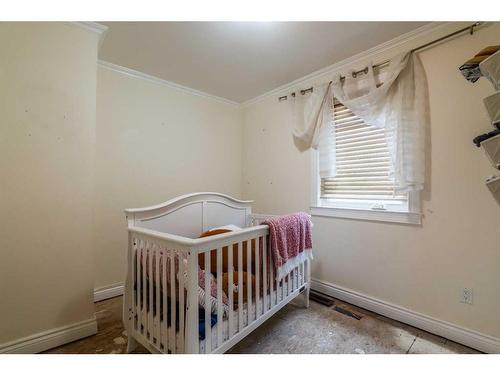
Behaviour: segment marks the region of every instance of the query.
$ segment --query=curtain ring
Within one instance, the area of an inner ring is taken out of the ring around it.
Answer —
[[[470,26],[470,35],[473,35],[474,31],[474,26],[475,28],[476,24],[474,24]]]
[[[357,75],[356,71],[353,71],[352,73],[352,77],[355,78],[357,77]]]
[[[364,72],[364,74],[368,74],[368,67],[369,66],[365,67]]]

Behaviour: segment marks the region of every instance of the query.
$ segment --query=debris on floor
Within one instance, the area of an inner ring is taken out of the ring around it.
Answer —
[[[348,310],[338,306],[336,306],[335,305],[334,310],[345,315],[353,318],[357,320],[359,320],[363,317]]]
[[[113,339],[114,343],[118,345],[122,345],[126,344],[126,340],[122,337],[117,337]]]
[[[334,302],[333,298],[320,292],[311,289],[310,294],[310,300],[312,300],[328,307],[333,306]]]

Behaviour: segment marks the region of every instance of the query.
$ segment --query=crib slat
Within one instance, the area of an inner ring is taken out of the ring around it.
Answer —
[[[285,278],[283,277],[280,282],[280,302],[283,301],[284,297],[285,287]]]
[[[179,336],[180,334],[179,343],[180,341],[179,351],[184,354],[184,343],[185,337],[184,333],[185,311],[185,272],[184,253],[179,251],[178,256],[179,269],[177,278],[179,282]]]
[[[288,274],[284,277],[283,284],[283,299],[285,299],[288,295]]]
[[[300,277],[300,285],[303,286],[304,282],[304,262],[303,262],[301,263],[300,264],[300,269],[299,267],[300,271],[299,270]]]
[[[290,294],[290,288],[292,283],[291,276],[291,272],[286,275],[286,296],[288,297]]]
[[[305,263],[306,270],[305,275],[305,281],[308,285],[305,287],[307,288],[306,293],[306,297],[305,295],[306,301],[306,307],[309,307],[309,296],[310,290],[311,284],[310,286],[311,269],[310,260],[306,258]]]
[[[154,282],[153,267],[153,259],[154,253],[152,248],[153,244],[148,240],[148,255],[149,253],[148,262],[148,303],[148,335],[150,342],[153,342],[154,329],[153,314],[154,307],[153,304],[153,286]]]
[[[285,299],[288,295],[288,274],[287,274],[284,279],[283,282],[283,299]]]
[[[222,273],[223,269],[222,258],[222,249],[220,246],[217,250],[217,347],[219,347],[223,342],[222,330],[223,326],[223,310],[222,287]]]
[[[300,287],[300,275],[299,266],[297,266],[295,270],[296,279],[295,284],[296,282],[296,289],[299,289]]]
[[[135,246],[133,236],[129,231],[128,236],[127,261],[127,272],[126,270],[128,276],[126,280],[129,282],[125,284],[124,298],[128,300],[126,308],[123,318],[129,320],[129,326],[133,330],[135,327],[135,320],[134,316],[135,310],[135,295],[134,291],[135,283],[135,272],[136,268],[135,263]]]
[[[275,305],[277,305],[280,301],[280,285],[280,280],[277,279],[277,274],[276,272],[275,279],[276,277],[275,284]]]
[[[210,285],[211,264],[210,260],[211,256],[211,251],[204,252],[204,261],[205,279],[204,283],[205,287],[204,289],[205,293],[205,353],[209,353],[212,351],[211,346],[212,341],[211,340],[211,305],[210,301],[211,291]]]
[[[163,314],[162,329],[164,351],[167,353],[170,342],[168,326],[168,316],[167,312],[168,308],[168,302],[167,295],[168,297],[167,274],[167,258],[168,254],[166,249],[164,247],[162,250],[162,255],[161,259],[162,265],[162,292],[163,296],[162,311]]]
[[[277,281],[277,299],[276,297],[277,305],[282,299],[282,283],[283,279]]]
[[[186,353],[193,354],[197,354],[200,352],[199,341],[199,296],[198,291],[199,283],[198,272],[199,268],[198,261],[198,254],[193,252],[188,252],[188,273],[187,282],[188,290],[187,298],[186,341]]]
[[[229,310],[228,322],[229,326],[228,335],[229,340],[234,334],[234,326],[233,328],[234,320],[234,314],[233,316],[234,308],[234,303],[233,299],[234,295],[233,273],[234,269],[233,258],[233,250],[232,246],[229,246],[228,249],[228,293]]]
[[[137,276],[136,297],[137,305],[136,309],[137,319],[137,329],[141,332],[142,318],[142,314],[141,316],[142,311],[141,306],[142,302],[141,298],[142,288],[142,255],[141,240],[136,238],[137,250]]]
[[[297,289],[296,280],[296,270],[294,267],[290,273],[290,294]]]
[[[302,265],[303,269],[303,284],[306,284],[307,280],[307,270],[306,263],[307,265],[307,260],[305,260]]]
[[[296,271],[296,280],[297,288],[300,288],[300,273],[299,266],[297,266]]]
[[[142,307],[141,312],[142,310],[143,332],[144,336],[147,336],[147,283],[146,279],[147,267],[147,258],[146,241],[143,241],[142,244],[143,247],[142,252],[143,259],[141,260],[142,264],[142,291]]]
[[[255,302],[255,319],[256,319],[261,315],[259,303],[260,303],[260,236],[255,239],[256,246],[255,244],[255,276],[256,280],[255,287],[255,295],[256,293]]]
[[[135,254],[135,284],[132,284],[135,286],[134,303],[133,301],[134,309],[134,321],[135,329],[140,331],[140,314],[139,316],[140,308],[140,283],[141,279],[140,268],[140,260],[141,255],[139,247],[139,241],[136,237],[134,240]]]
[[[252,278],[251,280],[252,273],[251,260],[252,256],[251,247],[251,242],[250,240],[246,240],[247,248],[247,326],[254,320],[252,319],[251,321],[251,317],[252,291]]]
[[[298,275],[299,277],[298,269],[298,265],[295,269],[294,267],[294,290],[300,289],[299,288],[299,280]]]
[[[287,284],[286,275],[282,280],[282,300],[284,300],[286,298],[287,294]]]
[[[274,265],[271,248],[270,250],[269,263],[270,283],[270,293],[271,299],[270,308],[274,307],[277,302],[276,301],[277,295],[277,291],[275,290],[275,286],[274,281],[275,283],[274,270]],[[265,236],[266,240],[267,242],[267,236]],[[277,283],[276,286],[278,286]]]
[[[173,354],[177,353],[176,352],[176,346],[177,342],[176,337],[176,290],[175,285],[176,287],[175,278],[175,251],[171,249],[170,254],[170,277],[171,311],[170,309],[171,315],[171,322],[172,342],[171,349]]]
[[[160,250],[159,246],[155,246],[155,285],[156,289],[155,298],[155,307],[156,305],[155,314],[155,332],[156,344],[158,348],[161,348],[161,344],[160,315],[160,269],[159,265],[160,259]]]
[[[302,263],[303,273],[303,284],[306,284],[307,280],[306,271],[306,264],[307,260],[306,260]]]
[[[262,243],[263,265],[263,278],[262,276],[263,284],[263,315],[268,309],[268,280],[267,265],[268,261],[267,256],[266,239],[266,236],[265,234],[262,238]]]
[[[298,289],[298,267],[295,267],[293,271],[293,284],[294,290]]]
[[[302,285],[302,281],[301,283],[302,276],[301,267],[302,263],[298,263],[300,264],[297,267],[297,288],[301,289],[300,288]]]
[[[243,267],[242,242],[238,242],[237,246],[238,248],[238,306],[239,328],[240,333],[243,329],[243,291],[244,293],[243,284]]]
[[[288,297],[290,293],[291,283],[291,271],[287,274],[286,281],[286,287],[285,291],[286,291],[285,297]]]

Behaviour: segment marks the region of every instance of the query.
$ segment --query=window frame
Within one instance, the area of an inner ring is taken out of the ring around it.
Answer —
[[[387,201],[388,209],[378,209],[373,207],[373,205],[384,200],[359,200],[354,199],[350,200],[346,199],[321,199],[321,180],[319,174],[319,156],[317,150],[311,149],[311,191],[310,208],[312,216],[328,217],[374,221],[421,225],[421,208],[420,193],[417,191],[409,192],[407,201],[403,204],[392,204]]]

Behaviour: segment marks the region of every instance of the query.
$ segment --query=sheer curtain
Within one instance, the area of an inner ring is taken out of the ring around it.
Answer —
[[[350,72],[343,81],[339,72],[334,78],[331,85],[321,85],[313,88],[313,95],[307,98],[299,99],[304,102],[301,107],[292,102],[296,117],[301,121],[295,121],[294,137],[296,145],[300,145],[299,149],[312,148],[319,149],[321,177],[335,177],[335,135],[332,126],[328,126],[331,122],[331,107],[334,96],[355,114],[370,125],[386,129],[386,138],[391,158],[390,178],[394,180],[397,192],[423,190],[425,170],[425,135],[429,120],[429,109],[427,83],[424,69],[418,56],[413,53],[406,53],[394,57],[381,75],[374,74],[372,63],[368,65],[368,73],[357,78]],[[327,110],[329,115],[324,114]]]
[[[290,102],[294,125],[293,132],[294,141],[297,148],[302,151],[312,148],[319,151],[319,171],[322,178],[336,175],[335,152],[335,133],[333,127],[327,125],[332,123],[333,115],[333,108],[332,83],[326,83],[326,84],[315,86],[311,95],[300,95],[292,96]]]

